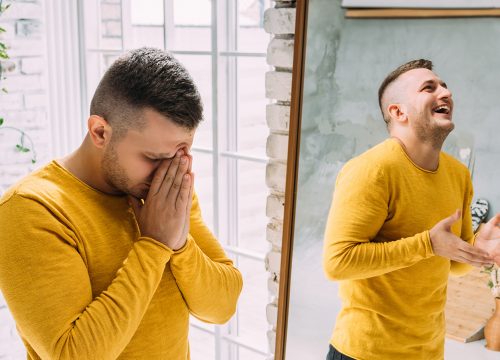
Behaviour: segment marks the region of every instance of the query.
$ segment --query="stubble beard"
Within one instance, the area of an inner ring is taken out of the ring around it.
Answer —
[[[101,164],[102,172],[106,183],[119,194],[130,194],[136,197],[136,194],[131,193],[128,186],[129,180],[124,169],[120,166],[118,156],[114,146],[111,143],[109,147],[105,150]]]
[[[440,150],[444,142],[449,134],[455,127],[454,123],[449,124],[452,126],[445,128],[437,125],[432,122],[435,120],[427,118],[427,122],[421,122],[414,124],[414,130],[417,137],[421,142],[430,144],[435,149]]]

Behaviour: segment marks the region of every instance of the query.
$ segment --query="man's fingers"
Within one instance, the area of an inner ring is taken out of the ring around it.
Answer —
[[[183,155],[183,151],[178,151],[176,155],[172,160],[172,162],[166,173],[164,178],[161,184],[159,189],[158,194],[164,200],[168,195],[170,191],[179,168],[182,155]]]
[[[480,248],[476,247],[473,246],[466,242],[462,240],[458,240],[462,243],[459,244],[459,249],[462,251],[469,253],[473,255],[481,256],[490,257],[490,256],[489,252]]]
[[[156,195],[161,187],[162,184],[166,174],[169,169],[171,164],[172,164],[172,160],[170,159],[164,159],[156,170],[148,193],[148,197]]]
[[[460,257],[464,258],[471,262],[475,262],[485,264],[490,264],[493,262],[493,258],[486,252],[480,249],[473,247],[469,245],[460,249],[461,253]]]
[[[172,205],[176,206],[176,201],[179,195],[184,180],[183,180],[189,166],[189,157],[184,155],[180,159],[174,178],[173,176],[172,184],[168,192],[167,199]]]
[[[194,173],[190,173],[190,178],[191,176],[190,182],[191,182],[190,186],[190,190],[188,196],[188,200],[187,209],[186,207],[188,221],[189,221],[192,204],[192,201],[194,193],[194,180],[195,176]]]
[[[495,226],[500,226],[500,213],[498,213],[488,221],[488,224],[493,224]]]
[[[185,208],[189,202],[189,196],[191,189],[191,187],[192,179],[190,174],[184,174],[182,178],[182,182],[180,186],[180,189],[178,193],[175,204],[176,209],[180,210],[185,209]]]
[[[478,261],[468,259],[461,257],[457,257],[459,258],[453,260],[464,263],[469,264],[475,267],[482,267],[491,265],[492,262],[488,262]]]

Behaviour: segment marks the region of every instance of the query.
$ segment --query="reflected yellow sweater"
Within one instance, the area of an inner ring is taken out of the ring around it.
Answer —
[[[29,359],[189,359],[188,332],[189,313],[204,321],[214,323],[224,323],[233,315],[242,285],[241,276],[202,220],[198,200],[194,197],[191,214],[190,233],[186,245],[175,252],[153,239],[141,236],[132,211],[125,197],[108,195],[89,187],[55,162],[25,178],[5,194],[0,201],[0,288],[14,317],[20,334],[26,346]]]
[[[344,354],[359,360],[410,360],[417,359],[434,360],[443,359],[445,330],[444,311],[447,283],[449,272],[463,273],[470,269],[468,265],[456,263],[433,254],[428,231],[438,222],[453,214],[456,209],[461,209],[463,216],[451,229],[455,234],[472,243],[473,239],[470,209],[472,186],[468,169],[446,153],[441,153],[437,171],[426,171],[413,163],[396,140],[389,139],[346,163],[338,176],[326,228],[324,247],[324,270],[331,280],[340,280],[339,289],[342,307],[337,319],[330,343]]]

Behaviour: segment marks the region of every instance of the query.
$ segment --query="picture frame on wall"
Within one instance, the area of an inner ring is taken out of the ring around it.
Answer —
[[[489,9],[500,8],[500,0],[477,0],[473,1],[467,0],[342,0],[342,7],[347,8],[388,8],[437,9]]]

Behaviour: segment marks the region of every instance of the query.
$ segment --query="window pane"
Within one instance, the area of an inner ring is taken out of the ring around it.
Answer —
[[[238,51],[265,53],[270,40],[270,34],[268,34],[264,31],[263,22],[264,10],[272,6],[271,5],[269,0],[238,0]]]
[[[191,325],[189,335],[189,341],[191,360],[208,360],[215,359],[215,352],[214,337],[213,335],[192,326]]]
[[[176,24],[181,25],[211,25],[211,0],[174,0],[174,19]]]
[[[268,358],[267,357],[260,354],[247,349],[242,347],[239,347],[239,355],[238,360],[265,360]]]
[[[155,26],[137,25],[132,27],[132,48],[137,48],[145,46],[160,48],[164,48],[164,31],[163,26]]]
[[[131,0],[131,21],[133,25],[163,25],[164,21],[164,8],[163,6],[164,0]]]
[[[211,332],[213,333],[215,329],[215,326],[216,325],[203,322],[195,317],[194,316],[190,316],[190,324],[192,328],[201,328],[206,330],[208,330],[204,332]]]
[[[213,155],[194,151],[192,152],[193,158],[193,171],[195,175],[195,190],[198,196],[204,222],[214,232],[213,221],[213,205],[214,207],[213,198],[213,167],[212,156]]]
[[[173,26],[168,26],[167,30],[168,36],[167,47],[172,50],[203,51],[209,51],[211,48],[211,0],[175,0],[173,7]]]
[[[185,66],[192,77],[201,95],[204,109],[203,115],[204,119],[200,124],[196,132],[194,144],[195,147],[212,148],[212,84],[211,57],[204,55],[175,55],[176,58]]]
[[[266,63],[265,58],[257,58],[249,57],[247,58],[238,58],[238,69],[237,73],[238,91],[238,120],[237,124],[238,128],[238,151],[248,154],[265,157],[266,141],[269,131],[266,121],[266,116],[265,112],[267,101],[265,95],[265,73],[270,68]]]
[[[243,256],[238,256],[238,263],[237,265],[243,276],[244,287],[240,296],[238,306],[238,334],[242,341],[253,346],[263,351],[267,351],[267,334],[268,326],[265,312],[266,306],[269,301],[268,297],[267,282],[267,275],[263,261],[259,261],[247,258]]]
[[[265,182],[265,178],[266,164],[242,160],[238,160],[238,220],[239,242],[238,246],[264,254],[269,250],[269,245],[266,239],[266,226],[268,222],[265,209],[268,192]]]

